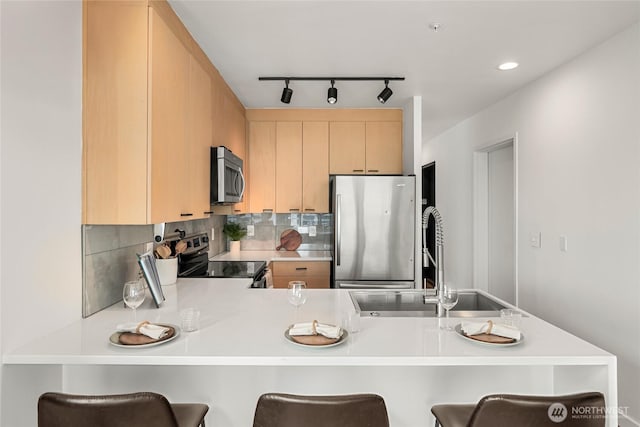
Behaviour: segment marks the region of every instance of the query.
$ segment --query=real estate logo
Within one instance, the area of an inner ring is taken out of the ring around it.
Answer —
[[[567,409],[565,405],[561,403],[554,403],[549,406],[548,411],[548,416],[551,421],[555,423],[560,423],[564,421],[567,417],[568,413]]]

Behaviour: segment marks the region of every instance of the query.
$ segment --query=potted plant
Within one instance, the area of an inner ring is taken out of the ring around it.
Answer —
[[[240,239],[246,236],[247,232],[246,229],[237,223],[226,223],[223,227],[223,232],[230,240],[230,253],[238,253],[240,250]]]

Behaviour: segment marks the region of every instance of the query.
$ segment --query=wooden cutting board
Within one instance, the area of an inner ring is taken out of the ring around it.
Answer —
[[[295,251],[300,245],[302,241],[302,236],[295,230],[291,229],[287,229],[282,232],[280,239],[280,245],[276,247],[276,250],[279,250],[283,248],[288,251]]]

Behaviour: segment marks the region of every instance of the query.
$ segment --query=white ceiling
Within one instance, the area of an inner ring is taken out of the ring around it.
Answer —
[[[332,106],[326,102],[328,82],[292,82],[293,96],[289,106],[279,102],[284,83],[258,81],[258,76],[404,76],[406,80],[389,84],[394,94],[384,106],[403,107],[413,95],[421,95],[423,104],[423,137],[428,138],[434,136],[634,23],[640,19],[640,0],[628,1],[400,1],[396,0],[374,1],[268,1],[169,0],[174,9],[246,108],[380,108],[376,96],[384,86],[382,82],[336,82],[339,93],[338,103]],[[504,60],[515,60],[521,64],[517,70],[501,72],[495,68]],[[441,29],[436,33],[428,27],[432,23],[441,23]]]

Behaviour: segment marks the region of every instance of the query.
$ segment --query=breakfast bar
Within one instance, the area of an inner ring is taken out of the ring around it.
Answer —
[[[350,333],[337,345],[325,348],[312,348],[293,343],[284,336],[291,323],[316,320],[326,324],[342,325],[354,308],[347,290],[309,290],[307,302],[296,310],[287,301],[286,290],[250,289],[244,279],[179,279],[177,285],[164,288],[166,301],[157,309],[148,298],[135,314],[136,321],[147,320],[153,323],[180,325],[180,312],[186,308],[197,308],[201,313],[198,331],[180,332],[177,337],[159,345],[141,348],[123,348],[108,341],[118,324],[134,321],[134,313],[120,303],[5,355],[5,382],[28,384],[15,399],[16,404],[4,407],[7,425],[34,425],[36,400],[41,392],[50,391],[84,394],[119,393],[147,390],[163,393],[173,402],[202,402],[212,407],[206,418],[208,426],[250,426],[258,396],[266,392],[284,392],[298,394],[339,394],[368,392],[380,394],[386,401],[392,427],[432,426],[431,406],[438,403],[474,402],[489,393],[564,394],[597,390],[605,394],[607,408],[617,408],[616,357],[526,312],[521,324],[522,340],[518,344],[502,348],[470,341],[457,333],[438,328],[446,319],[407,317],[382,318],[362,317],[359,331]],[[612,410],[607,413],[607,426],[617,426],[617,413]],[[459,323],[461,319],[451,318],[450,322]]]

